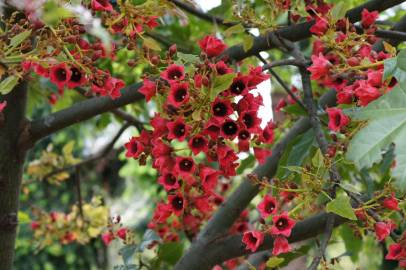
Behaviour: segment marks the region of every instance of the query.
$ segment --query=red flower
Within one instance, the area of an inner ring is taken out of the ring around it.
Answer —
[[[249,78],[246,76],[239,74],[238,76],[234,78],[232,83],[230,86],[229,90],[231,93],[231,94],[235,96],[240,95],[244,95],[248,93],[248,86]]]
[[[168,98],[168,102],[172,105],[177,108],[186,103],[189,101],[189,84],[185,82],[183,83],[178,83],[176,82],[171,84],[170,90]]]
[[[263,242],[264,238],[264,234],[262,232],[258,231],[248,231],[243,234],[242,242],[246,245],[246,249],[255,252],[258,248]]]
[[[256,147],[254,147],[254,153],[255,157],[259,163],[260,164],[264,164],[268,156],[270,156],[272,153],[273,152],[269,149],[262,148]]]
[[[230,119],[226,119],[221,126],[221,127],[220,131],[222,136],[231,140],[235,138],[239,130],[239,128],[235,121],[234,121]]]
[[[367,75],[368,77],[367,81],[369,85],[373,86],[378,88],[382,86],[383,71],[381,70],[377,70],[379,71],[368,71]]]
[[[258,66],[259,67],[251,67],[249,71],[249,81],[248,85],[251,87],[252,86],[256,86],[266,80],[270,78],[270,75],[262,72],[262,67]]]
[[[186,206],[186,201],[181,193],[177,193],[177,194],[168,196],[169,205],[171,206],[173,212],[178,216],[182,214]]]
[[[151,100],[151,98],[155,96],[157,91],[156,83],[148,79],[144,79],[143,81],[143,85],[142,86],[138,91],[144,95],[147,102]]]
[[[353,86],[346,86],[348,87],[344,87],[341,91],[337,92],[337,103],[340,104],[350,104],[353,102],[354,96]]]
[[[158,203],[153,216],[152,220],[158,223],[165,223],[167,219],[172,213],[172,208],[169,204],[159,203]]]
[[[218,75],[222,75],[230,73],[234,72],[233,71],[233,69],[228,66],[224,61],[220,61],[213,65],[212,63],[212,66],[217,73]]]
[[[200,47],[202,51],[206,53],[208,57],[214,57],[220,55],[227,47],[221,40],[211,35],[208,35],[198,42]]]
[[[279,236],[275,238],[273,245],[272,255],[277,256],[280,254],[291,252],[292,248],[289,244],[287,239],[285,237]]]
[[[239,101],[237,105],[237,110],[239,114],[240,114],[245,111],[256,111],[260,108],[259,107],[263,105],[263,100],[261,95],[259,95],[255,97],[250,93],[249,93],[245,95],[239,100]]]
[[[257,111],[253,110],[251,111],[246,111],[242,112],[239,118],[239,122],[243,124],[248,131],[252,133],[256,133],[259,130],[261,122],[261,119],[257,117]]]
[[[282,214],[273,216],[272,221],[273,219],[273,225],[270,230],[271,235],[282,235],[288,237],[290,236],[292,228],[295,226],[295,221],[289,218],[288,213],[286,212],[282,212]]]
[[[185,76],[184,72],[184,68],[185,67],[174,64],[172,64],[168,66],[166,70],[161,73],[161,78],[162,78],[170,82],[181,80],[183,80]]]
[[[176,177],[171,173],[167,172],[159,177],[158,179],[158,183],[162,185],[165,189],[167,191],[175,190],[179,188],[180,186]]]
[[[274,131],[275,125],[272,120],[267,123],[267,126],[263,129],[259,139],[261,142],[269,144],[273,143],[274,137]]]
[[[126,240],[127,235],[128,231],[128,229],[123,227],[124,228],[120,228],[117,232],[117,236],[123,240]]]
[[[370,12],[366,9],[364,8],[361,13],[361,23],[364,28],[368,28],[373,24],[374,24],[379,15],[379,12],[377,11]]]
[[[316,20],[315,24],[310,28],[310,32],[318,36],[321,36],[325,34],[328,29],[328,22],[323,18],[317,17]]]
[[[311,79],[314,80],[318,80],[324,78],[329,72],[331,65],[331,63],[321,54],[318,55],[320,56],[313,55],[311,56],[312,64],[308,69],[311,73]]]
[[[0,102],[0,113],[5,109],[7,105],[7,101],[2,101],[4,102]]]
[[[176,157],[175,173],[178,175],[180,175],[182,177],[188,177],[192,174],[193,174],[196,168],[193,159],[189,157]]]
[[[188,145],[189,147],[192,151],[195,156],[201,152],[207,152],[208,148],[208,142],[206,138],[202,135],[198,134],[196,135],[190,139]]]
[[[176,139],[179,141],[184,141],[187,136],[189,135],[191,128],[190,126],[185,123],[183,117],[179,117],[176,121],[168,122],[167,125],[168,131],[169,129],[168,139]]]
[[[246,151],[245,152],[249,151],[250,141],[251,135],[249,131],[245,129],[243,129],[239,131],[238,136],[238,143],[239,151],[242,152]]]
[[[61,63],[51,67],[50,72],[50,81],[55,84],[58,88],[59,89],[63,89],[66,84],[70,80],[72,73],[70,69],[66,64],[67,63]]]
[[[132,157],[135,159],[136,159],[140,156],[143,151],[144,153],[144,145],[139,141],[139,137],[132,137],[129,142],[124,145],[127,150],[126,155],[126,157]]]
[[[270,215],[272,215],[276,213],[277,211],[277,202],[275,198],[267,194],[263,199],[258,205],[257,208],[260,213],[261,217],[265,219],[266,218]]]
[[[73,88],[80,86],[86,83],[87,80],[85,75],[76,67],[72,67],[70,68],[71,74],[70,80],[67,83],[67,87],[72,89]]]
[[[287,105],[287,103],[285,99],[280,99],[277,104],[275,108],[276,113],[277,112],[280,112],[282,108],[286,107]]]
[[[209,213],[212,211],[213,207],[210,203],[209,200],[209,196],[201,196],[196,198],[195,198],[194,202],[197,209],[204,214]]]
[[[113,11],[113,9],[112,5],[111,5],[109,0],[92,0],[91,3],[91,8],[96,11]]]
[[[101,235],[101,237],[103,242],[107,247],[110,243],[110,242],[114,240],[114,238],[115,238],[113,233],[111,232],[107,232]]]
[[[36,230],[36,229],[40,228],[40,223],[37,221],[32,221],[30,225],[30,226],[32,230]]]
[[[213,102],[212,104],[211,111],[214,117],[221,119],[223,119],[233,113],[233,109],[231,103],[228,99],[224,99],[216,98]]]
[[[350,121],[349,117],[344,114],[340,108],[327,108],[326,111],[329,117],[329,119],[328,128],[333,131],[338,132],[340,131],[342,127],[346,126]]]
[[[364,106],[368,105],[369,103],[378,98],[382,95],[381,94],[378,89],[368,84],[367,81],[360,81],[359,84],[358,88],[355,89],[355,93],[356,97],[360,100],[358,100],[359,105]]]
[[[382,241],[383,240],[388,236],[389,236],[392,230],[395,229],[396,225],[391,221],[387,222],[378,222],[374,225],[376,237],[377,237],[378,241]]]
[[[113,77],[112,77],[107,80],[105,86],[106,87],[105,90],[100,93],[102,96],[106,96],[108,95],[113,99],[120,97],[121,95],[120,91],[125,85],[124,81],[121,80]]]
[[[154,138],[163,136],[164,135],[168,132],[167,123],[168,121],[165,119],[161,117],[159,113],[156,113],[150,122],[152,127],[154,128],[153,135]]]
[[[390,198],[385,198],[382,203],[385,208],[392,210],[398,211],[400,210],[398,204],[398,202],[394,195],[394,193],[393,192]]]
[[[217,185],[219,173],[218,171],[210,167],[204,166],[200,168],[200,174],[199,174],[202,184],[202,186],[205,192],[213,192]]]
[[[396,243],[389,245],[389,249],[387,254],[385,257],[386,260],[399,260],[402,258],[406,257],[406,252],[402,247],[400,244]]]

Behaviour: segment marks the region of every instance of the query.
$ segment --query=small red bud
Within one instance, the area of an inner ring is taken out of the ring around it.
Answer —
[[[355,66],[359,65],[360,61],[359,59],[355,57],[352,57],[348,59],[347,62],[350,66]]]
[[[178,45],[174,44],[170,46],[169,49],[169,55],[172,56],[176,54],[177,52],[177,46]]]
[[[151,64],[154,65],[158,65],[160,61],[160,57],[157,55],[155,55],[151,57],[150,60]]]

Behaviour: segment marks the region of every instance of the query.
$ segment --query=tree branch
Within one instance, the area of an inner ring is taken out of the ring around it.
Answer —
[[[40,139],[45,137],[57,131],[79,122],[84,121],[102,113],[107,112],[137,101],[141,100],[145,97],[137,91],[141,87],[142,83],[138,83],[125,87],[121,92],[122,96],[114,100],[107,96],[103,97],[94,97],[77,103],[70,107],[51,114],[41,119],[33,121],[29,130],[29,145],[31,145]]]
[[[399,32],[399,31],[403,32],[406,31],[406,16],[403,16],[402,19],[393,26],[392,30]],[[380,40],[374,44],[373,49],[376,51],[382,51],[384,47],[383,46],[383,40]],[[396,46],[400,44],[400,41],[397,39],[392,39],[391,37],[387,37],[390,39],[386,41],[392,45],[392,46]],[[384,36],[383,38],[385,38]]]

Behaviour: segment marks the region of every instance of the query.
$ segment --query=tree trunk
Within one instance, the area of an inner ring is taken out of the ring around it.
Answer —
[[[26,105],[26,95],[27,87],[25,81],[14,88],[12,92],[5,96],[0,96],[0,100],[7,100],[7,106],[0,115],[0,269],[5,270],[9,270],[13,268],[13,264],[17,224],[18,223],[17,216],[19,205],[19,195],[23,169],[26,153],[26,149],[21,145],[23,132],[26,127],[25,115]]]

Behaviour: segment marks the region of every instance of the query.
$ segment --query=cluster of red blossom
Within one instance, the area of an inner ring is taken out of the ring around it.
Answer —
[[[112,241],[116,239],[120,239],[124,242],[126,242],[131,234],[131,232],[126,227],[122,227],[121,222],[120,224],[121,218],[122,217],[118,216],[114,218],[110,218],[110,221],[108,227],[108,231],[102,234],[101,237],[102,241],[107,247]]]
[[[202,49],[201,60],[196,63],[175,64],[176,50],[173,46],[168,56],[167,65],[160,74],[160,79],[154,81],[146,78],[142,87],[139,91],[145,95],[147,102],[153,98],[160,104],[159,111],[151,121],[153,131],[143,130],[139,137],[134,137],[125,145],[127,149],[126,156],[138,159],[142,165],[150,155],[153,166],[160,174],[158,181],[167,192],[167,202],[159,202],[149,227],[153,229],[166,241],[178,240],[178,230],[182,230],[189,236],[193,236],[198,232],[200,225],[210,217],[213,209],[223,201],[222,194],[230,187],[225,178],[236,175],[236,169],[239,165],[237,153],[247,152],[252,148],[257,159],[261,164],[272,151],[263,147],[273,142],[274,123],[270,122],[262,129],[260,125],[262,120],[258,117],[258,108],[263,105],[261,96],[251,93],[257,85],[270,77],[262,73],[262,68],[250,68],[247,74],[237,73],[222,60],[215,60],[227,47],[222,41],[212,36],[207,36],[198,43]],[[233,231],[242,231],[246,229],[247,215],[242,215]],[[214,89],[215,82],[228,77],[230,83],[222,89]],[[211,95],[211,91],[220,91],[218,95]],[[219,185],[220,176],[224,177],[223,183]],[[175,149],[176,145],[183,145],[181,149]],[[209,163],[216,164],[209,167]]]
[[[311,27],[310,31],[320,38],[314,42],[312,58],[312,65],[308,69],[311,73],[311,79],[326,87],[331,87],[337,91],[337,100],[338,104],[355,104],[361,106],[365,106],[391,89],[397,81],[394,79],[387,82],[383,81],[383,60],[392,57],[390,53],[381,52],[377,53],[371,49],[377,38],[373,35],[376,30],[375,22],[379,14],[377,11],[371,12],[365,9],[362,12],[361,25],[364,30],[364,39],[359,47],[354,47],[350,41],[352,35],[359,40],[360,36],[356,32],[355,26],[350,24],[349,28],[347,19],[338,20],[334,25],[330,24],[327,15],[328,9],[323,13],[319,13],[316,18],[316,23]],[[330,118],[329,127],[330,129],[337,132],[349,123],[349,118],[338,108],[326,110]],[[334,29],[335,36],[334,45],[342,50],[340,56],[334,48],[330,48],[332,44],[324,37],[329,29]],[[342,55],[346,55],[344,59]]]
[[[103,43],[99,41],[90,44],[83,36],[86,32],[85,28],[76,18],[68,18],[63,20],[64,27],[63,31],[53,32],[57,39],[60,43],[56,49],[41,55],[41,59],[32,59],[22,62],[22,67],[24,71],[33,71],[40,76],[47,78],[58,87],[59,95],[62,95],[64,87],[71,88],[82,86],[89,86],[93,93],[103,96],[109,96],[114,99],[121,96],[120,91],[125,85],[123,81],[111,76],[109,71],[96,68],[95,64],[98,59],[109,58],[114,60],[115,54],[115,45],[113,42],[110,51],[106,49]],[[121,34],[129,36],[128,43],[135,42],[135,34],[143,32],[145,25],[151,29],[158,27],[157,16],[121,16],[118,21],[119,12],[115,10],[110,2],[106,0],[92,0],[90,6],[95,13],[97,11],[104,12],[109,15],[102,17],[105,23],[114,34]],[[63,62],[57,59],[62,50],[66,55],[67,60]],[[51,94],[49,97],[50,104],[54,104],[57,99],[57,94]],[[39,28],[45,24],[38,22],[38,17],[34,27]],[[64,49],[63,46],[71,46],[71,50]],[[131,17],[131,23],[127,17]]]
[[[272,226],[266,225],[266,233],[270,233],[274,238],[272,254],[276,256],[280,254],[290,252],[292,248],[291,247],[288,242],[287,237],[289,237],[293,228],[295,224],[295,221],[291,219],[286,211],[281,212],[279,215],[277,214],[280,207],[278,205],[277,199],[268,194],[264,196],[262,202],[258,204],[257,208],[260,214],[262,219],[262,223],[265,224],[268,217],[272,216]],[[254,230],[245,232],[242,239],[245,244],[247,249],[251,250],[254,253],[263,242],[265,233],[262,231],[258,230]]]

